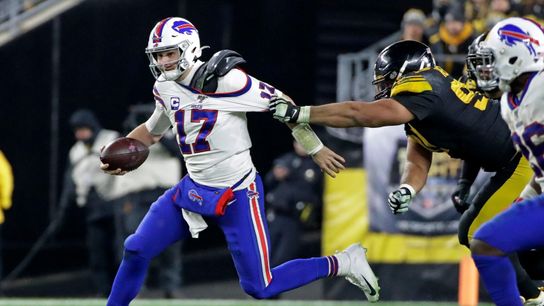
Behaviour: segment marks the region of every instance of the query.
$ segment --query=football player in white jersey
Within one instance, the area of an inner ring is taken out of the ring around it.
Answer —
[[[155,111],[148,120],[127,135],[151,146],[171,127],[175,133],[189,173],[180,183],[170,189],[154,203],[134,234],[125,240],[125,254],[112,288],[107,306],[127,306],[140,290],[150,260],[170,244],[190,236],[197,237],[199,232],[206,228],[206,222],[216,222],[224,232],[243,290],[254,298],[269,298],[321,278],[336,276],[344,276],[363,291],[370,301],[377,301],[379,297],[377,280],[366,260],[365,251],[359,244],[354,244],[344,251],[332,256],[293,260],[272,268],[269,261],[269,238],[264,209],[264,197],[261,179],[252,162],[249,150],[251,143],[247,127],[246,112],[267,111],[270,98],[276,96],[287,98],[282,92],[235,67],[244,60],[235,52],[227,50],[218,52],[206,63],[199,60],[202,53],[197,28],[185,18],[169,17],[157,23],[150,34],[146,52],[150,60],[150,68],[156,80],[153,90],[156,103]],[[343,167],[344,159],[323,145],[307,124],[292,126],[294,137],[314,159],[324,172],[334,177]],[[111,170],[107,164],[101,166],[104,171],[116,175],[125,174],[121,169]]]
[[[522,193],[523,200],[481,226],[475,234],[471,244],[472,255],[488,291],[496,305],[512,306],[529,305],[544,305],[542,301],[529,301],[525,302],[520,299],[513,268],[506,255],[522,250],[528,250],[544,246],[544,197],[541,192],[544,181],[543,173],[544,165],[544,71],[544,34],[540,25],[528,19],[513,17],[499,22],[491,30],[483,45],[490,50],[489,56],[477,73],[484,75],[496,75],[499,80],[499,86],[503,93],[501,100],[501,113],[512,133],[512,138],[516,148],[529,160],[535,176]]]

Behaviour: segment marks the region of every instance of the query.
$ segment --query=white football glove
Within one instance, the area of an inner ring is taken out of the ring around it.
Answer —
[[[391,192],[388,197],[388,201],[390,208],[394,214],[400,214],[405,212],[409,210],[409,205],[416,194],[415,189],[411,186],[407,184],[401,184],[399,188]]]
[[[269,103],[269,109],[273,114],[273,118],[285,123],[309,123],[310,111],[310,106],[297,106],[283,98],[279,97],[273,97]]]

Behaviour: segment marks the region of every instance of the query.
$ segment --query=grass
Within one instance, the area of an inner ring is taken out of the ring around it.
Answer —
[[[379,302],[375,304],[371,304],[367,302],[355,301],[348,302],[346,301],[290,301],[286,300],[274,301],[235,300],[149,300],[141,299],[133,302],[130,306],[307,306],[358,306],[365,305],[388,306],[457,306],[457,303],[437,302]],[[0,299],[0,306],[104,306],[107,302],[102,299],[11,299]],[[492,304],[484,303],[480,303],[479,306],[492,306]]]

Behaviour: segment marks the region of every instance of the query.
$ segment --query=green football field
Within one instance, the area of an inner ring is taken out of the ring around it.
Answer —
[[[241,300],[142,300],[135,300],[130,306],[307,306],[358,306],[365,305],[388,306],[457,306],[457,303],[431,302],[380,302],[373,304],[362,301],[345,302],[337,301],[263,301]],[[0,299],[0,306],[100,306],[105,306],[105,300],[97,299]],[[492,304],[484,303],[480,303],[479,306],[492,306]]]

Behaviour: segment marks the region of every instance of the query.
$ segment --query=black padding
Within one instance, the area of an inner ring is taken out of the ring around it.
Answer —
[[[214,93],[217,89],[217,78],[226,75],[227,73],[238,65],[246,62],[241,56],[240,54],[234,51],[226,49],[217,52],[212,56],[208,62],[199,67],[192,79],[190,86],[203,92],[208,93]]]

